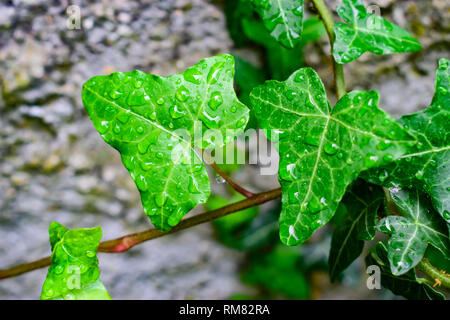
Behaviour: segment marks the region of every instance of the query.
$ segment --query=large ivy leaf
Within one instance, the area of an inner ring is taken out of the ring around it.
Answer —
[[[379,98],[377,91],[353,91],[340,99],[332,111],[322,82],[315,71],[310,68],[303,68],[294,73],[285,82],[267,81],[264,85],[256,87],[251,94],[251,101],[260,126],[267,131],[268,138],[277,143],[280,155],[279,178],[283,190],[282,198],[283,206],[280,218],[280,235],[283,242],[290,245],[301,243],[310,237],[314,231],[324,225],[332,218],[347,187],[357,177],[361,171],[387,163],[403,155],[416,140],[387,114],[377,107]]]
[[[325,35],[325,28],[321,20],[317,16],[304,20],[303,27],[302,36],[299,42],[291,49],[287,49],[274,40],[266,30],[261,22],[257,20],[244,19],[242,22],[243,31],[249,39],[263,46],[266,50],[267,65],[270,72],[270,78],[276,80],[284,80],[291,74],[303,65],[303,50],[305,45],[310,42],[315,41]]]
[[[328,262],[330,278],[332,282],[361,254],[364,247],[364,241],[369,241],[373,239],[376,233],[377,217],[377,213],[384,200],[384,194],[381,188],[366,183],[362,180],[358,179],[348,188],[345,195],[339,205],[346,213],[344,221],[337,225],[333,233],[332,238],[329,258]]]
[[[275,39],[286,48],[292,48],[300,41],[302,30],[304,7],[303,9],[304,0],[251,0],[254,5],[256,10],[262,19],[266,28]]]
[[[333,54],[336,61],[341,64],[347,63],[356,59],[366,52],[370,52],[378,55],[382,55],[417,51],[421,50],[421,45],[412,35],[397,25],[389,22],[382,17],[377,15],[368,13],[361,0],[343,0],[343,4],[338,7],[337,11],[339,15],[347,24],[343,23],[336,23],[334,29],[336,36],[336,40],[333,47]]]
[[[379,267],[381,272],[381,285],[391,291],[395,294],[403,296],[408,299],[415,300],[444,300],[445,296],[437,291],[417,277],[414,268],[402,275],[398,276],[393,275],[390,271],[390,264],[388,258],[388,254],[386,246],[382,242],[378,242],[366,257],[366,265],[371,266],[375,265]]]
[[[248,120],[249,109],[237,100],[233,87],[234,65],[233,57],[229,55],[221,55],[204,59],[182,73],[164,77],[137,71],[125,73],[117,72],[107,76],[95,76],[84,84],[82,95],[84,104],[95,127],[105,141],[120,152],[124,165],[129,171],[140,192],[144,210],[156,227],[166,232],[180,221],[186,213],[198,204],[206,201],[210,193],[210,186],[206,168],[194,148],[217,148],[227,143],[243,131]]]
[[[422,111],[401,117],[398,121],[418,137],[419,143],[406,154],[390,165],[382,168],[371,169],[363,177],[371,182],[389,187],[417,187],[430,195],[434,206],[445,220],[450,224],[450,133],[449,129],[450,121],[450,61],[446,59],[440,59],[436,77],[436,91],[430,107]]]
[[[99,279],[100,271],[98,266],[97,251],[102,235],[100,227],[88,229],[79,229],[69,230],[57,222],[52,222],[49,228],[50,242],[52,250],[52,254],[51,258],[52,262],[42,289],[41,300],[57,299],[72,300],[104,300],[111,299],[103,284]]]
[[[431,208],[431,203],[428,198],[416,189],[411,191],[399,190],[390,191],[391,198],[394,202],[403,216],[389,216],[381,220],[378,225],[378,229],[382,232],[391,235],[388,244],[388,255],[391,267],[391,270],[394,275],[400,275],[405,273],[417,265],[424,255],[428,244],[432,245],[443,253],[445,256],[450,257],[450,242],[446,225],[437,213]]]

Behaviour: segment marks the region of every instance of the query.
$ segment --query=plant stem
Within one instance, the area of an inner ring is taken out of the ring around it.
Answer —
[[[438,280],[440,282],[440,286],[444,287],[445,288],[450,289],[450,275],[445,272],[446,271],[442,272],[437,269],[437,268],[433,266],[427,258],[423,258],[417,265],[417,268],[422,272],[429,277],[434,280]]]
[[[312,0],[323,22],[329,38],[331,49],[331,55],[333,62],[333,67],[335,86],[336,93],[338,100],[346,93],[344,76],[343,65],[337,63],[333,56],[333,48],[335,40],[334,25],[333,17],[325,4],[323,0]]]
[[[222,171],[218,165],[214,162],[210,164],[213,169],[236,191],[246,197],[249,198],[255,195],[255,194],[247,190],[233,181],[226,173]]]
[[[168,232],[164,232],[154,228],[141,232],[128,235],[101,243],[98,248],[98,252],[117,253],[126,251],[134,246],[146,241],[157,238],[183,230],[242,210],[251,207],[256,206],[277,198],[281,197],[281,188],[269,191],[260,193],[243,200],[223,207],[215,210],[205,212],[186,219],[182,221]],[[51,257],[46,257],[35,261],[13,267],[8,269],[0,270],[0,279],[12,277],[50,265],[51,261]]]

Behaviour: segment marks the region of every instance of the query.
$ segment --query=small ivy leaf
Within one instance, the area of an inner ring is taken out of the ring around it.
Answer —
[[[303,9],[304,0],[251,0],[254,5],[256,10],[262,19],[265,27],[276,40],[285,47],[289,49],[294,47],[301,39],[303,19],[304,7]]]
[[[280,154],[279,177],[283,192],[282,197],[283,206],[280,218],[280,235],[283,242],[289,245],[294,245],[305,241],[319,228],[325,224],[332,218],[347,187],[363,170],[382,165],[397,159],[409,149],[409,145],[417,140],[377,106],[379,97],[377,91],[353,91],[340,99],[332,111],[322,82],[316,72],[310,68],[303,68],[291,75],[285,82],[267,81],[254,89],[251,94],[251,102],[261,128],[265,129],[267,135],[277,146]],[[389,148],[379,148],[385,141],[389,141]]]
[[[391,235],[388,244],[388,255],[392,273],[396,275],[404,274],[417,265],[424,255],[428,244],[432,245],[447,257],[450,257],[450,244],[446,225],[435,211],[431,207],[430,201],[416,189],[411,191],[401,190],[391,191],[390,194],[392,199],[403,216],[389,216],[381,220],[377,226],[379,231]]]
[[[155,226],[163,231],[167,231],[180,222],[184,215],[198,204],[206,202],[210,192],[210,184],[206,168],[194,148],[218,148],[231,141],[244,130],[249,118],[249,109],[237,99],[233,88],[234,60],[231,55],[221,55],[204,59],[184,72],[166,77],[148,74],[140,71],[114,73],[108,76],[95,76],[84,84],[82,94],[84,104],[95,127],[105,141],[119,151],[125,166],[139,189],[144,210]]]
[[[440,59],[436,77],[436,91],[430,107],[422,111],[401,117],[398,122],[406,127],[418,137],[418,142],[409,152],[393,163],[385,167],[370,170],[364,174],[363,178],[371,182],[388,187],[404,187],[409,188],[413,186],[430,195],[434,206],[441,216],[450,224],[450,136],[448,132],[450,120],[450,61],[446,59]]]
[[[373,240],[376,232],[377,219],[377,213],[384,200],[384,194],[381,188],[366,183],[362,180],[358,179],[348,188],[345,195],[339,205],[339,208],[343,207],[346,213],[345,220],[341,223],[337,225],[332,235],[331,245],[328,263],[331,282],[334,282],[337,278],[362,252],[364,245],[364,241],[368,241]]]
[[[46,279],[43,285],[41,296],[41,300],[110,300],[111,298],[100,280],[100,270],[98,266],[97,251],[102,235],[100,227],[85,229],[78,229],[70,230],[56,222],[51,222],[49,229],[50,240],[52,251],[51,262]]]
[[[358,58],[367,51],[377,55],[383,55],[395,53],[401,53],[418,51],[422,49],[421,44],[409,33],[395,24],[389,22],[382,17],[377,15],[368,13],[361,0],[343,0],[343,4],[337,8],[338,15],[348,24],[342,23],[336,23],[334,29],[336,36],[336,40],[333,47],[333,55],[337,63],[344,64],[350,62]]]
[[[378,242],[372,249],[365,259],[367,266],[379,266],[381,273],[381,285],[394,293],[394,294],[399,295],[411,300],[445,300],[445,296],[417,278],[415,270],[412,269],[400,276],[393,275],[390,270],[390,264],[388,258],[388,252],[384,243]]]

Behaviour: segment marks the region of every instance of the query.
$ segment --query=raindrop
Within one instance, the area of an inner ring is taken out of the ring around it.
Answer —
[[[379,182],[384,182],[388,177],[389,175],[387,171],[385,170],[384,170],[379,174],[378,179],[381,181]]]
[[[226,181],[222,176],[218,175],[216,175],[215,179],[216,183],[221,184],[225,183]]]
[[[325,144],[324,149],[325,153],[329,154],[327,155],[332,155],[336,154],[339,149],[339,145],[338,147],[336,144],[329,142]]]
[[[212,93],[210,99],[208,103],[209,107],[213,110],[217,110],[218,106],[219,106],[223,103],[223,99],[221,94],[217,91]]]
[[[185,111],[180,109],[182,108],[174,104],[174,106],[170,107],[169,111],[170,115],[173,119],[178,119],[184,116],[185,115]]]
[[[299,6],[296,8],[292,9],[293,14],[297,16],[302,16],[303,14],[303,6]]]
[[[387,155],[384,155],[383,159],[384,161],[389,163],[393,161],[394,160],[394,156],[390,154],[385,154]]]
[[[421,170],[420,170],[416,172],[415,177],[419,180],[423,180],[424,174],[425,173]]]
[[[144,192],[148,190],[148,184],[144,176],[140,175],[135,179],[136,185],[140,191]]]
[[[192,176],[189,177],[189,181],[188,190],[192,193],[200,193],[200,190],[199,192],[198,187],[196,182],[193,178]]]
[[[155,195],[154,198],[156,205],[161,208],[165,204],[166,200],[166,194],[164,193],[159,193]]]
[[[236,124],[236,128],[240,128],[244,126],[246,124],[247,120],[247,118],[245,117],[241,117],[243,118],[240,118],[238,122]]]
[[[194,68],[188,68],[184,73],[184,79],[187,81],[197,85],[201,83],[201,81],[202,73],[196,69]]]
[[[379,150],[383,151],[389,148],[392,144],[393,143],[389,140],[384,140],[377,144],[376,148]]]
[[[61,274],[63,273],[65,268],[63,268],[65,267],[61,265],[57,265],[55,268],[55,273],[57,274]]]
[[[96,253],[94,251],[88,250],[86,251],[86,255],[88,258],[92,258],[95,257]]]
[[[185,101],[189,98],[190,94],[187,88],[183,86],[182,86],[178,88],[176,92],[176,97],[179,101],[183,102]]]
[[[371,154],[367,154],[364,160],[364,164],[366,168],[371,168],[377,165],[378,157],[378,156]]]

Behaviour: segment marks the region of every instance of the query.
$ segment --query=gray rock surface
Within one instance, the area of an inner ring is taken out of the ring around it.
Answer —
[[[232,51],[232,44],[227,33],[223,14],[217,3],[203,0],[86,1],[11,0],[0,3],[0,236],[0,269],[49,255],[47,227],[54,219],[72,228],[101,225],[106,239],[148,228],[150,223],[143,213],[138,193],[117,152],[104,143],[93,127],[81,103],[81,86],[90,76],[134,69],[165,75],[181,71],[204,57]],[[241,253],[224,248],[214,240],[210,226],[204,225],[189,231],[155,240],[118,255],[103,254],[99,255],[103,281],[113,297],[124,299],[217,299],[251,290],[239,282],[237,271],[243,257]],[[397,116],[429,105],[433,91],[435,66],[439,57],[449,57],[449,31],[448,0],[400,1],[379,0],[382,14],[417,34],[425,48],[422,53],[381,57],[368,55],[346,67],[348,88],[379,89],[383,107]],[[37,299],[47,270],[42,269],[19,277],[0,281],[0,299]],[[329,76],[328,46],[325,41],[307,47],[306,62],[317,68],[328,84],[332,80]],[[274,177],[257,180],[253,167],[236,178],[258,190],[277,183]],[[67,27],[68,16],[66,12],[69,5],[78,5],[81,11],[81,27],[72,30]]]

